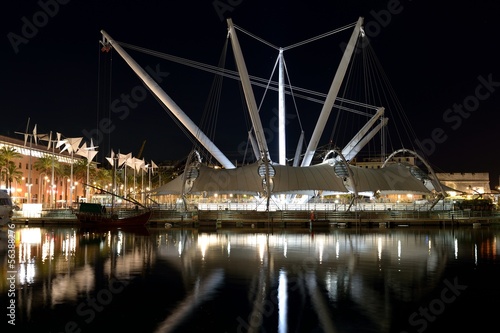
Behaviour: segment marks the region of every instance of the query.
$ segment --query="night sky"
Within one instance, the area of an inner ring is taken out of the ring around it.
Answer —
[[[397,111],[384,104],[389,119],[387,148],[389,152],[403,147],[416,150],[427,158],[436,172],[490,172],[491,186],[498,186],[499,170],[500,53],[498,16],[500,5],[497,1],[469,1],[438,3],[431,1],[272,1],[250,0],[130,1],[27,0],[6,2],[3,6],[2,76],[1,103],[3,120],[0,124],[0,134],[21,138],[16,132],[25,132],[28,120],[30,133],[36,123],[39,133],[59,132],[65,137],[83,137],[86,142],[100,132],[98,161],[104,163],[111,149],[136,156],[145,142],[142,154],[146,161],[180,160],[188,155],[193,146],[188,136],[154,97],[144,87],[137,76],[116,52],[101,53],[101,29],[118,41],[214,66],[219,64],[227,38],[227,17],[231,17],[235,25],[279,47],[286,47],[355,22],[364,16],[366,33],[383,74],[393,90],[388,92],[374,91],[379,96],[389,96],[401,110]],[[214,74],[127,49],[129,53],[140,65],[154,70],[162,88],[231,160],[242,160],[249,123],[243,96],[236,80],[224,78],[220,95],[214,92]],[[350,30],[284,52],[291,85],[327,94],[342,54],[342,44],[348,42]],[[309,140],[321,108],[321,104],[298,98],[294,101],[288,94],[286,103],[288,116],[287,157],[293,157],[301,126]],[[270,79],[278,52],[238,30],[237,33],[250,75]],[[339,111],[333,110],[320,145],[332,142],[342,147],[367,119],[354,120],[354,116],[337,116]],[[268,91],[260,111],[264,128],[269,129],[268,142],[273,160],[277,160],[277,138],[274,129],[277,104],[277,92]],[[230,43],[225,68],[235,70]],[[265,89],[254,87],[257,105],[263,97]],[[355,84],[357,75],[353,72],[348,82]],[[376,153],[376,148],[371,146],[365,154]],[[104,127],[103,118],[111,122]],[[128,101],[122,96],[133,96]]]

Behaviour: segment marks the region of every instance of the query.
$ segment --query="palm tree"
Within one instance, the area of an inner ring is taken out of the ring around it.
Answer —
[[[60,181],[61,179],[61,200],[63,197],[66,202],[68,201],[69,183],[71,173],[71,169],[70,165],[66,164],[60,164],[60,166],[56,171],[57,176]],[[68,181],[64,182],[64,181],[67,176]]]
[[[73,166],[74,168],[73,174],[76,180],[80,182],[82,184],[89,183],[90,181],[87,177],[87,170],[89,170],[89,177],[90,179],[94,179],[96,172],[95,164],[90,163],[90,165],[89,166],[89,161],[86,159],[80,159],[75,162]],[[86,192],[88,187],[84,185],[84,196],[87,197]]]
[[[112,183],[113,179],[112,170],[104,168],[96,168],[96,172],[94,178],[93,178],[96,184],[96,188],[97,187],[105,189],[107,185]]]
[[[23,156],[15,150],[15,149],[11,147],[3,146],[0,150],[0,164],[2,171],[2,180],[5,176],[6,189],[10,189],[13,176],[17,171],[17,167],[13,160],[18,159]],[[10,190],[9,193],[11,195]]]
[[[59,162],[55,156],[43,156],[41,157],[35,161],[34,165],[33,165],[36,170],[42,173],[46,173],[47,175],[51,174],[52,170],[53,167],[55,173],[60,167],[60,166]],[[52,190],[51,188],[51,194],[52,192],[53,188]]]
[[[19,170],[16,164],[17,163],[15,163],[11,161],[7,167],[8,173],[8,180],[9,184],[12,184],[12,180],[13,181],[21,182],[23,176],[23,172]]]
[[[50,156],[43,156],[36,160],[34,164],[34,168],[38,171],[49,173],[51,172],[53,165],[55,170],[59,168],[59,164],[58,160],[54,157]]]

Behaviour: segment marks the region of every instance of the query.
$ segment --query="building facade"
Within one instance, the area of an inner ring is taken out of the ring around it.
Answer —
[[[485,172],[468,172],[466,173],[436,173],[436,175],[441,182],[445,185],[452,189],[456,189],[456,195],[460,196],[466,196],[470,197],[475,196],[480,196],[491,193],[490,184],[489,173]],[[449,192],[453,192],[451,189]]]
[[[9,185],[6,179],[6,167],[2,167],[2,179],[0,184],[0,188],[6,190],[11,196],[14,203],[19,206],[27,203],[42,204],[44,208],[57,208],[70,207],[73,203],[84,200],[84,188],[74,176],[72,180],[70,175],[61,175],[51,170],[37,170],[34,166],[37,160],[43,157],[54,158],[60,164],[65,164],[70,166],[83,157],[79,156],[72,156],[66,151],[62,153],[48,148],[47,143],[35,142],[31,136],[25,141],[4,136],[0,136],[0,149],[7,148],[12,148],[22,157],[11,160],[16,166],[16,175],[11,175],[12,181]]]

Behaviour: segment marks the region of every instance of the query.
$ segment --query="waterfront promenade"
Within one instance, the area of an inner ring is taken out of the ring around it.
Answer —
[[[388,227],[403,226],[447,226],[500,224],[500,212],[493,211],[444,211],[434,210],[430,211],[410,210],[359,210],[353,211],[331,210],[288,210],[268,211],[219,209],[215,210],[194,210],[186,211],[170,209],[154,209],[148,225],[153,226],[161,226],[167,224],[174,227],[209,227],[218,228],[241,227],[302,227],[306,228],[347,227],[354,226],[365,227],[384,226]],[[45,210],[37,216],[23,216],[19,211],[12,217],[12,221],[17,224],[32,225],[77,225],[78,223],[74,214],[68,209],[58,209],[56,210]]]

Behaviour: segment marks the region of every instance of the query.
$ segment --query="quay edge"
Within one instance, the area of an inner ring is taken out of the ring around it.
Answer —
[[[500,224],[500,214],[495,212],[491,214],[484,214],[484,212],[475,212],[466,216],[450,211],[423,212],[413,211],[393,211],[389,212],[367,211],[342,212],[330,211],[318,211],[313,214],[309,211],[270,211],[210,210],[187,211],[165,210],[154,210],[151,218],[147,225],[152,227],[169,225],[173,227],[186,227],[203,228],[207,227],[224,228],[240,227],[261,228],[270,226],[284,228],[309,228],[354,227],[389,227],[422,226],[472,226]],[[15,225],[60,226],[77,226],[78,222],[74,214],[69,213],[63,214],[52,214],[48,213],[43,216],[37,217],[29,217],[13,216],[11,220]]]

